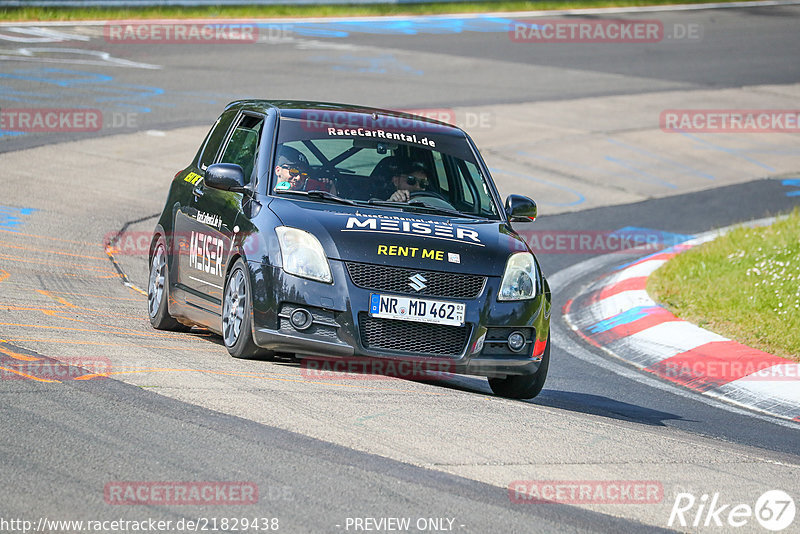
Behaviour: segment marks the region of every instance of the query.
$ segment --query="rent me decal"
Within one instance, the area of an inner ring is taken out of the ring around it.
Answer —
[[[408,257],[434,260],[435,261],[445,261],[445,251],[439,250],[416,247],[391,245],[377,245],[377,255]],[[447,261],[454,263],[460,263],[460,255],[456,253],[447,253]]]

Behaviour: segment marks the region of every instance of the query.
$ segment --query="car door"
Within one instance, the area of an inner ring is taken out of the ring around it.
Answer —
[[[171,275],[174,284],[171,297],[176,300],[176,304],[186,318],[205,323],[209,318],[202,315],[198,317],[198,309],[191,306],[184,306],[189,302],[196,302],[197,298],[188,298],[199,291],[194,287],[198,284],[193,280],[195,271],[189,264],[189,255],[192,235],[197,229],[193,226],[196,222],[196,208],[193,204],[195,193],[202,192],[205,169],[214,162],[227,137],[228,133],[239,113],[237,109],[228,109],[221,114],[210,130],[194,164],[184,171],[185,176],[178,184],[186,190],[179,193],[179,204],[175,207],[173,223],[173,234],[172,238],[174,259]]]
[[[238,230],[236,220],[242,209],[243,194],[207,187],[202,179],[194,186],[187,205],[181,209],[182,230],[176,227],[184,240],[184,252],[181,256],[181,273],[182,283],[185,287],[185,303],[208,317],[202,318],[202,323],[215,326],[221,313],[222,294],[233,240]],[[262,117],[241,112],[234,121],[226,137],[212,163],[235,163],[243,168],[246,184],[252,179],[256,165],[256,158],[263,121]]]

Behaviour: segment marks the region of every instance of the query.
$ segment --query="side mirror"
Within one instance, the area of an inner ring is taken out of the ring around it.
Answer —
[[[205,173],[204,180],[205,185],[217,189],[235,192],[246,192],[243,170],[239,165],[227,163],[217,163],[208,167]]]
[[[507,197],[505,205],[505,210],[510,222],[530,222],[535,220],[537,216],[537,205],[533,200],[525,196],[512,194]]]

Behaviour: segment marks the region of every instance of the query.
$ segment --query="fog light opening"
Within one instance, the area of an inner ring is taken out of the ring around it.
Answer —
[[[310,327],[312,323],[312,315],[306,310],[301,308],[293,311],[290,317],[290,321],[292,325],[296,330],[301,331],[306,329]]]
[[[525,336],[520,332],[516,331],[509,334],[507,343],[510,350],[514,352],[518,352],[524,348],[525,344]]]

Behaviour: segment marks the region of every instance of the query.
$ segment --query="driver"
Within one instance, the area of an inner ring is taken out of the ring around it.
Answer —
[[[411,193],[428,189],[429,185],[428,172],[421,163],[416,162],[403,167],[401,171],[392,177],[392,182],[396,190],[388,199],[389,201],[402,202],[409,202]]]

